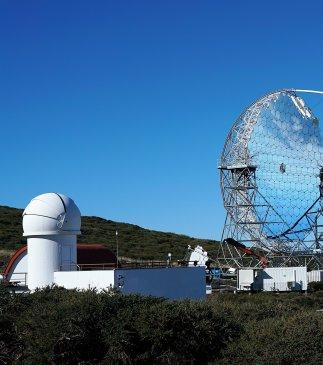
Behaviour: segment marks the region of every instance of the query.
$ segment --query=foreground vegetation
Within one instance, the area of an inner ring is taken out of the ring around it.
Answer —
[[[159,298],[132,296],[124,296],[114,293],[77,292],[56,288],[52,290],[48,289],[28,295],[8,295],[4,288],[0,294],[0,364],[184,364],[323,364],[323,313],[316,311],[323,307],[323,296],[321,291],[307,296],[298,294],[271,294],[245,295],[223,294],[215,295],[208,300],[200,302],[188,301],[170,301]]]
[[[210,240],[197,239],[182,235],[156,231],[145,229],[135,225],[124,223],[116,222],[97,217],[90,217],[84,216],[82,219],[82,233],[78,238],[78,243],[100,243],[105,245],[115,252],[116,250],[116,237],[115,233],[118,229],[119,251],[120,256],[135,259],[144,259],[165,260],[169,252],[171,252],[175,260],[182,259],[186,251],[188,245],[194,246],[201,245],[209,252],[216,252],[218,242]],[[4,206],[0,206],[0,271],[5,264],[16,249],[26,244],[26,239],[22,237],[22,216],[23,210]]]

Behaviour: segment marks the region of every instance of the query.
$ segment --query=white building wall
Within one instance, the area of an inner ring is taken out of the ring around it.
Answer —
[[[75,235],[65,235],[59,237],[59,263],[60,267],[59,270],[62,271],[72,271],[77,270],[77,236]]]
[[[59,244],[57,240],[58,236],[45,236],[43,237],[28,237],[27,241],[28,259],[28,287],[30,290],[34,290],[38,288],[44,287],[48,285],[52,285],[54,281],[54,271],[59,270]]]
[[[83,271],[65,272],[59,271],[54,273],[54,281],[56,285],[64,287],[67,289],[79,289],[84,290],[96,288],[99,291],[113,287],[117,288],[124,294],[136,294],[149,295],[174,299],[203,299],[205,296],[205,268],[201,267],[191,268],[131,269],[124,269],[92,271]]]
[[[300,290],[307,290],[307,267],[280,267],[278,268],[267,268],[263,270],[262,278],[263,280],[263,291],[273,291],[277,290],[281,291]]]
[[[67,289],[78,289],[83,290],[92,289],[96,288],[99,292],[104,289],[108,289],[114,286],[114,270],[95,270],[91,271],[59,271],[54,273],[54,281],[56,285],[64,287]]]
[[[144,295],[149,295],[174,299],[201,299],[205,298],[206,294],[205,271],[204,267],[183,267],[179,268],[161,268],[139,269],[115,269],[115,284],[123,294],[128,294],[136,293]]]
[[[249,291],[253,282],[254,282],[254,270],[252,269],[239,269],[238,272],[238,290],[243,291]]]
[[[238,272],[238,284],[237,286],[238,290],[250,290],[252,285],[254,290],[273,291],[307,290],[307,267],[275,267],[277,268],[253,269],[240,269]]]
[[[318,282],[323,281],[323,270],[312,270],[314,271],[310,271],[307,273],[308,279],[308,283],[311,282]]]
[[[54,283],[54,272],[62,270],[69,271],[73,271],[77,269],[77,254],[76,235],[55,235],[51,236],[28,237],[27,241],[28,251],[28,287],[31,291],[37,288],[41,288]]]

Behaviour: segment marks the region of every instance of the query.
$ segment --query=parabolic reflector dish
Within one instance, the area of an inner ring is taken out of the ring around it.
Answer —
[[[227,221],[223,234],[241,241],[249,241],[249,245],[264,249],[268,252],[290,252],[311,250],[318,247],[318,237],[312,237],[319,234],[316,226],[314,231],[315,220],[317,221],[321,207],[320,188],[323,176],[323,164],[322,143],[318,119],[296,90],[282,90],[266,95],[255,102],[243,112],[231,128],[222,153],[220,166],[221,176],[221,188],[225,207],[227,211]]]

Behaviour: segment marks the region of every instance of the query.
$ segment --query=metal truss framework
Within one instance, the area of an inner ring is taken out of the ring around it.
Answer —
[[[221,176],[221,189],[225,208],[227,212],[217,259],[220,266],[235,267],[260,267],[260,261],[255,257],[244,254],[237,248],[224,243],[225,238],[231,237],[266,257],[270,266],[310,265],[316,268],[322,267],[322,258],[323,226],[321,220],[323,209],[323,168],[320,172],[320,185],[318,189],[318,197],[294,225],[288,224],[284,218],[260,192],[257,185],[257,166],[253,164],[253,160],[248,147],[253,130],[262,109],[267,107],[271,103],[276,101],[282,92],[292,96],[296,95],[294,90],[281,90],[267,95],[256,102],[241,115],[233,126],[226,141],[219,168]],[[306,229],[297,229],[303,220],[307,222]]]

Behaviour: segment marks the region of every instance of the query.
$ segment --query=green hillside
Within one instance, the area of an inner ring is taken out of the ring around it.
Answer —
[[[217,241],[197,239],[182,235],[156,231],[145,229],[135,225],[124,223],[116,222],[97,217],[92,217],[84,216],[82,219],[82,234],[78,238],[79,243],[103,243],[115,252],[116,246],[116,237],[115,233],[118,229],[119,255],[124,257],[136,259],[145,259],[164,260],[169,252],[171,252],[174,260],[182,259],[186,251],[187,245],[193,246],[200,244],[210,253],[215,252],[217,248]],[[23,210],[0,205],[0,256],[2,261],[6,261],[15,249],[16,249],[27,242],[22,236],[22,227],[21,223]]]

